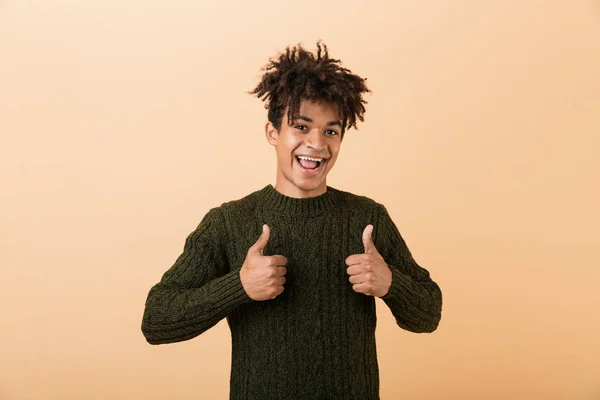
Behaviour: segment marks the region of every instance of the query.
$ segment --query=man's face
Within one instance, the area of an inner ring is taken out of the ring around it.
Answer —
[[[300,107],[299,114],[290,127],[287,118],[287,108],[284,112],[281,125],[281,130],[277,131],[269,121],[266,125],[266,134],[268,142],[276,148],[277,158],[277,181],[275,187],[279,192],[288,196],[298,198],[314,197],[326,192],[326,176],[333,167],[337,158],[342,140],[341,120],[335,105],[327,102],[317,102],[302,101]],[[320,162],[308,161],[301,161],[297,156],[305,156],[322,160]]]

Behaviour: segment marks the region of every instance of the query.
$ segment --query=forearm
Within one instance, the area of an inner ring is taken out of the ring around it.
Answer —
[[[239,278],[239,269],[212,280],[198,288],[178,288],[159,283],[150,289],[146,302],[142,323],[142,332],[150,344],[161,344],[177,342],[190,339],[201,334],[216,324],[240,305],[252,301],[247,295]]]
[[[428,278],[423,280],[417,281],[410,275],[403,273],[398,267],[388,264],[392,272],[392,283],[388,292],[382,298],[392,312],[398,325],[402,328],[417,333],[433,332],[438,326],[441,319],[442,299],[442,294],[438,285],[432,280]]]

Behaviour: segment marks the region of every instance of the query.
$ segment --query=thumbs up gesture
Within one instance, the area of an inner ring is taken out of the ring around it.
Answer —
[[[345,262],[348,267],[346,272],[350,275],[349,280],[353,285],[353,291],[372,296],[382,297],[387,294],[392,282],[392,272],[387,264],[376,248],[372,240],[371,236],[373,229],[373,225],[369,224],[363,232],[362,239],[365,250],[364,254],[354,254],[346,258]]]
[[[261,301],[273,299],[280,295],[284,289],[283,285],[286,281],[285,275],[287,271],[285,266],[288,262],[287,258],[281,255],[263,256],[263,251],[269,241],[270,230],[269,226],[265,224],[261,235],[255,243],[248,250],[246,258],[240,271],[240,278],[243,288],[251,299]]]

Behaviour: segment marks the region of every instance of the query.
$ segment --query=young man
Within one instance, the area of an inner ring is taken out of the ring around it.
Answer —
[[[183,252],[148,294],[142,324],[143,333],[150,344],[172,343],[194,338],[226,318],[232,335],[232,359],[230,381],[230,399],[320,399],[379,399],[379,377],[375,336],[376,320],[375,297],[380,297],[391,310],[399,327],[412,332],[433,332],[441,319],[442,294],[428,272],[417,264],[384,206],[367,197],[352,194],[326,185],[326,177],[335,164],[347,128],[356,126],[357,119],[363,122],[364,104],[362,93],[369,92],[363,79],[340,66],[340,61],[328,57],[327,46],[317,43],[318,54],[309,53],[299,45],[270,60],[260,83],[251,93],[267,101],[268,121],[265,127],[266,139],[275,149],[277,157],[276,186],[269,185],[246,196],[210,209],[186,240]]]

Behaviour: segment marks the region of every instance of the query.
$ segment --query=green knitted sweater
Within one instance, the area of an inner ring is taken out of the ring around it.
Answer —
[[[429,272],[416,263],[385,207],[368,197],[357,195],[327,186],[326,193],[310,198],[294,198],[281,194],[270,184],[242,198],[227,202],[209,210],[194,231],[188,235],[182,252],[173,265],[149,291],[142,320],[142,331],[149,344],[163,344],[193,339],[226,318],[231,332],[232,352],[230,383],[230,400],[288,400],[319,399],[370,400],[379,399],[379,374],[375,338],[376,318],[375,297],[353,291],[344,259],[353,254],[365,253],[361,235],[368,224],[373,224],[373,243],[392,271],[392,286],[382,299],[392,312],[399,327],[412,332],[433,332],[441,319],[442,296],[439,287],[430,277]],[[263,223],[270,226],[270,237],[262,255],[284,255],[288,260],[284,293],[272,300],[256,301],[248,297],[241,283],[239,273],[249,249],[261,235]]]

